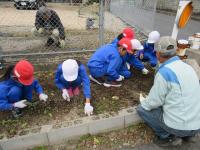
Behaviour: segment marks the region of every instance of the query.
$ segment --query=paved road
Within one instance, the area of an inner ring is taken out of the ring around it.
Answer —
[[[176,16],[171,16],[164,14],[156,13],[154,20],[154,29],[160,31],[161,35],[171,35],[174,23],[175,17]],[[200,32],[200,21],[190,20],[184,29],[180,30],[178,36],[180,38],[186,38],[191,35],[192,35],[197,32]]]
[[[170,16],[166,14],[157,13],[153,13],[156,11],[151,8],[147,9],[139,7],[132,6],[130,5],[126,2],[122,3],[122,4],[117,1],[113,1],[111,4],[111,12],[115,15],[121,18],[122,20],[131,25],[137,27],[143,31],[147,33],[153,30],[157,30],[161,33],[162,37],[164,35],[171,35],[172,33],[175,17],[176,16]],[[178,38],[188,38],[188,36],[192,35],[197,32],[200,32],[200,21],[190,20],[185,28],[179,32]],[[154,5],[156,1],[154,0],[152,0],[151,4]]]

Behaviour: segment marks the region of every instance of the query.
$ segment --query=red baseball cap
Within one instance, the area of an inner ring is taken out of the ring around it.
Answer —
[[[131,40],[128,38],[122,38],[118,43],[119,45],[125,48],[126,48],[126,49],[128,53],[132,53],[132,49]]]
[[[123,32],[124,37],[127,38],[133,39],[135,35],[134,30],[130,28],[129,29],[128,27],[124,29]]]
[[[30,85],[32,84],[34,79],[34,74],[33,76],[34,70],[33,65],[29,62],[25,60],[22,60],[17,63],[16,64],[14,68],[14,75],[17,77],[18,81],[24,85]]]

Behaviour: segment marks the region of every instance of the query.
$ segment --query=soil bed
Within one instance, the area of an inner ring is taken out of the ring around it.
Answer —
[[[36,70],[43,70],[41,71],[36,71],[35,76],[40,82],[45,92],[49,97],[48,101],[45,103],[39,101],[38,97],[34,92],[33,104],[23,110],[23,117],[14,120],[10,118],[11,113],[7,112],[0,112],[0,139],[7,137],[12,137],[16,135],[22,135],[26,133],[18,132],[25,129],[33,129],[42,125],[49,124],[60,124],[64,121],[66,121],[82,117],[84,116],[84,103],[85,99],[82,92],[81,92],[80,96],[72,98],[70,103],[63,100],[61,91],[57,89],[54,83],[54,73],[58,64],[55,64],[45,70],[42,66],[37,66]],[[139,93],[142,92],[147,94],[149,91],[153,83],[153,72],[151,69],[151,73],[147,75],[142,75],[140,71],[133,69],[133,77],[127,80],[122,83],[122,87],[118,88],[107,88],[103,86],[100,86],[92,82],[91,81],[91,85],[92,99],[91,100],[94,107],[94,114],[107,113],[116,113],[119,109],[125,108],[129,106],[133,106],[139,103]],[[86,59],[81,62],[86,62]]]

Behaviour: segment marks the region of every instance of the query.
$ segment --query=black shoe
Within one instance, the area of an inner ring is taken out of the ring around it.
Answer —
[[[96,78],[91,75],[89,75],[89,78],[94,82],[100,85],[102,85],[104,83],[104,79],[102,77],[100,78]]]
[[[102,84],[106,87],[121,87],[121,83],[119,83],[115,81],[106,81]]]
[[[12,115],[14,118],[18,118],[22,116],[22,111],[18,108],[14,108],[12,111]]]
[[[53,45],[55,41],[54,40],[53,38],[49,37],[46,43],[47,48],[48,47]]]
[[[157,139],[153,142],[156,144],[161,147],[165,147],[176,146],[181,146],[182,144],[182,138],[172,137],[170,137],[165,139],[155,138]]]

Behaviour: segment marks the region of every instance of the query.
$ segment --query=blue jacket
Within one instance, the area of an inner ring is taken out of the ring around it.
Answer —
[[[154,54],[155,53],[154,44],[145,42],[144,45],[144,51],[143,49],[144,53],[150,53]]]
[[[28,86],[25,86],[17,82],[10,78],[10,79],[0,82],[0,87],[1,91],[0,98],[0,110],[11,110],[13,107],[13,103],[23,99],[26,99],[30,101],[32,100],[32,93],[34,89],[38,94],[44,93],[43,92],[43,90],[38,81],[39,80],[34,80],[32,84]],[[12,88],[15,87],[14,90],[11,91],[11,87]],[[16,96],[13,96],[14,95]]]
[[[62,90],[62,89],[66,88],[67,89],[71,87],[74,88],[81,85],[83,82],[83,91],[86,98],[90,98],[91,96],[90,85],[90,81],[88,76],[86,70],[85,66],[82,64],[79,65],[78,76],[76,80],[71,82],[66,81],[63,76],[62,68],[62,64],[60,64],[57,69],[55,77],[55,83],[58,88]]]
[[[135,57],[137,56],[127,53],[124,57],[123,55],[123,59],[124,63],[128,62],[131,66],[133,66],[138,69],[140,70],[144,69],[144,64],[139,60],[137,60],[139,59]]]
[[[108,75],[114,79],[118,79],[119,77],[118,71],[123,63],[122,58],[120,55],[120,53],[118,51],[117,45],[110,44],[106,44],[108,45],[105,45],[96,50],[97,51],[93,54],[88,63],[88,67],[91,68],[91,67],[95,68],[104,69],[102,70],[107,70],[106,73]]]
[[[112,44],[117,45],[117,44],[119,41],[117,37],[109,44]]]

